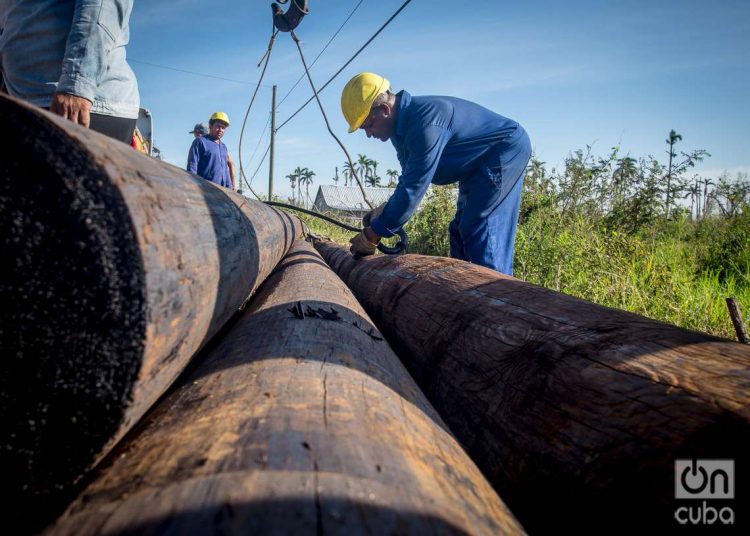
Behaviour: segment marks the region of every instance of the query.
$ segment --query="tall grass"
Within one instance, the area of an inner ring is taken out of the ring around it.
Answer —
[[[623,232],[578,212],[564,215],[551,204],[530,212],[520,224],[516,241],[515,275],[520,279],[603,305],[629,311],[685,328],[731,339],[736,339],[724,298],[732,296],[737,298],[746,317],[750,314],[750,210],[733,219],[708,219],[697,224],[683,217],[636,232]],[[431,189],[423,201],[420,210],[407,225],[410,241],[410,252],[430,255],[449,256],[448,226],[455,212],[455,191],[445,187]],[[342,243],[347,242],[353,234],[314,218],[304,217],[312,231]]]
[[[538,213],[519,227],[516,252],[516,276],[527,281],[607,306],[626,310],[686,328],[732,339],[736,337],[726,308],[725,297],[735,296],[745,311],[750,312],[750,289],[747,270],[741,278],[725,270],[705,269],[696,251],[699,245],[694,236],[675,236],[663,233],[627,234],[611,231],[590,222],[580,216],[562,221],[556,214]]]

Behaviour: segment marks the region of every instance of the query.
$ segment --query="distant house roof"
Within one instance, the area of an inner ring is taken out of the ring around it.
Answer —
[[[323,185],[318,188],[314,204],[315,208],[320,211],[332,210],[351,211],[360,212],[370,210],[369,206],[364,200],[360,189],[356,186],[347,186]],[[387,201],[395,190],[395,188],[373,187],[364,187],[366,195],[371,204],[375,207]]]

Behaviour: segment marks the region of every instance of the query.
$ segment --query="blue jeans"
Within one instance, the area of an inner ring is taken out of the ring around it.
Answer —
[[[509,142],[491,151],[486,155],[473,175],[460,181],[456,214],[449,227],[451,257],[461,259],[493,269],[504,274],[513,275],[514,249],[524,175],[531,153],[531,144],[525,131],[521,130]]]

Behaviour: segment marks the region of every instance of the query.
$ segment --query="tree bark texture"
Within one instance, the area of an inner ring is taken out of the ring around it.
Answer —
[[[0,260],[3,276],[0,286],[0,417],[3,434],[0,456],[3,497],[11,497],[10,512],[32,511],[37,520],[58,503],[62,494],[122,437],[177,377],[195,353],[234,314],[281,259],[302,229],[299,220],[262,204],[251,201],[171,165],[139,154],[128,146],[7,96],[0,96],[0,115],[8,128],[0,129],[0,141],[5,155],[0,160]]]
[[[505,534],[522,533],[520,526],[435,412],[349,290],[326,265],[312,246],[300,239],[258,292],[248,308],[223,337],[199,356],[200,362],[100,466],[99,474],[49,531],[49,535],[124,534],[427,534],[438,533]]]
[[[693,332],[555,292],[459,260],[415,255],[353,259],[345,247],[322,241],[315,246],[351,289],[391,343],[429,399],[529,532],[604,530],[622,532],[636,528],[676,527],[675,509],[686,502],[675,502],[675,459],[698,458],[736,459],[737,482],[750,482],[750,353],[747,346]],[[736,505],[747,504],[747,495],[738,494]]]

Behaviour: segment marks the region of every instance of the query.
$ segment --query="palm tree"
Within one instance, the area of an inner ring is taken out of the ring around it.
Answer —
[[[371,173],[365,179],[365,185],[372,187],[376,187],[380,186],[380,177]]]
[[[366,155],[362,154],[358,154],[357,164],[359,164],[358,170],[360,173],[360,179],[361,177],[364,181],[366,185],[370,176],[371,168],[371,161]]]
[[[343,165],[344,174],[347,179],[345,182],[345,186],[348,186],[351,181],[354,177],[356,173],[355,167],[350,162],[346,161]]]
[[[395,187],[396,185],[396,180],[400,174],[399,173],[398,171],[391,169],[386,170],[386,174],[389,178],[388,188],[389,187]]]
[[[301,204],[302,179],[303,171],[302,167],[297,166],[294,170],[294,174],[297,181],[299,187],[297,191],[297,201],[298,199],[297,205]]]
[[[372,186],[380,186],[380,178],[377,174],[377,170],[378,162],[372,159],[370,161],[370,165],[372,169],[371,178]]]
[[[313,178],[316,174],[314,172],[305,167],[303,168],[301,173],[300,184],[306,184],[306,195],[305,208],[307,205],[310,201],[309,192],[309,185],[313,182]]]
[[[677,142],[682,140],[682,136],[678,134],[672,129],[669,134],[669,138],[665,141],[669,146],[668,156],[669,156],[666,191],[665,214],[665,219],[669,217],[670,196],[671,190],[672,166],[673,157],[678,156],[674,152],[674,146]]]
[[[298,177],[296,173],[294,172],[286,176],[290,181],[291,186],[292,190],[292,204],[294,204],[295,194],[295,190],[296,182]]]
[[[694,185],[688,188],[686,193],[683,197],[683,199],[690,197],[691,201],[691,210],[690,212],[691,218],[699,219],[700,215],[700,200],[701,190],[700,179],[696,175]],[[697,214],[695,212],[697,204]]]
[[[333,178],[331,179],[333,180],[335,185],[337,185],[339,178],[339,176],[338,167],[335,167],[335,174]]]

